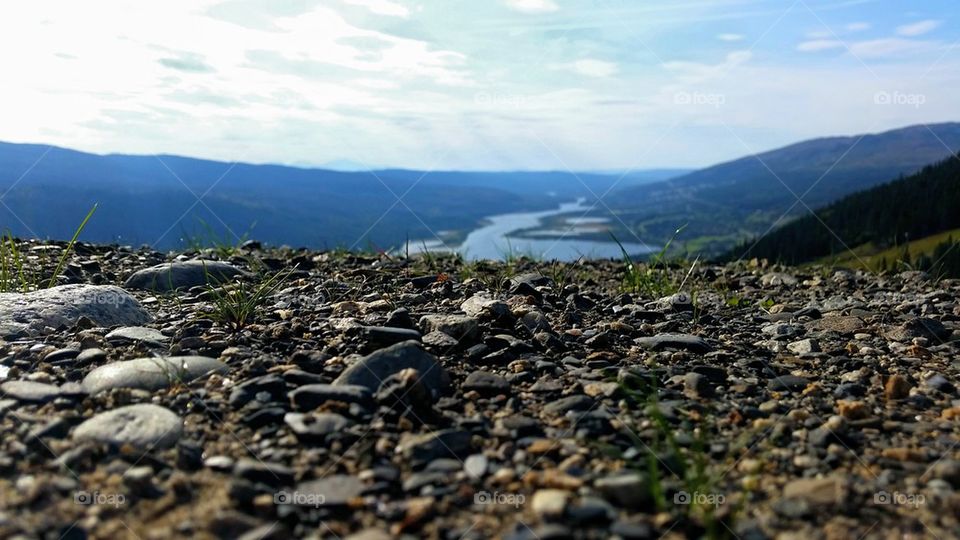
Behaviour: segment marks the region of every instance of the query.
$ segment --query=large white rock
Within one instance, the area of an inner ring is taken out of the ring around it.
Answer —
[[[72,435],[74,440],[104,443],[119,446],[128,444],[140,450],[162,449],[171,447],[179,440],[183,431],[183,420],[175,413],[163,407],[151,404],[137,404],[122,407],[96,415],[77,426]]]
[[[61,327],[69,327],[75,324],[80,317],[85,317],[102,327],[140,325],[150,322],[154,319],[134,297],[119,287],[77,284],[59,286],[27,293],[0,293],[0,336],[37,335],[47,334]]]
[[[142,358],[126,361],[115,362],[96,368],[85,377],[82,384],[83,388],[91,394],[114,388],[134,388],[153,391],[169,387],[174,384],[189,382],[200,377],[214,373],[224,373],[228,371],[228,367],[217,359],[199,356],[173,356],[175,357]]]

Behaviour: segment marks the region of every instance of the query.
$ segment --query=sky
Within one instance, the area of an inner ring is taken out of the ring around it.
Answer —
[[[960,120],[960,5],[954,0],[368,0],[169,0],[162,2],[99,0],[91,2],[35,0],[5,6],[0,30],[0,141],[47,143],[96,153],[177,154],[221,160],[311,166],[343,161],[369,167],[398,167],[427,170],[612,170],[704,166],[815,137],[883,131],[912,124]]]

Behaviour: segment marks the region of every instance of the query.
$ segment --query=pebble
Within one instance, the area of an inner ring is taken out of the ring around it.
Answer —
[[[187,289],[197,286],[225,281],[240,275],[250,277],[247,273],[225,262],[210,260],[192,260],[169,263],[165,263],[137,271],[128,277],[124,284],[125,288],[147,290],[157,292],[167,292],[179,289]]]
[[[216,373],[223,374],[228,371],[227,366],[218,360],[212,358],[199,356],[174,356],[153,358],[147,357],[110,363],[96,368],[85,377],[82,383],[84,390],[92,394],[116,388],[133,388],[151,391],[156,391],[179,384],[188,383],[202,377]]]
[[[376,351],[362,358],[345,370],[332,384],[336,386],[346,385],[366,387],[370,392],[376,392],[385,379],[405,369],[415,369],[422,375],[422,381],[430,391],[439,396],[450,384],[450,378],[444,367],[438,363],[434,356],[423,351],[416,341],[406,341]]]
[[[166,408],[150,404],[137,404],[120,407],[97,415],[85,421],[74,429],[72,436],[78,442],[86,441],[111,444],[116,446],[129,445],[140,450],[162,449],[171,447],[181,438],[183,431],[183,422],[178,415]]]

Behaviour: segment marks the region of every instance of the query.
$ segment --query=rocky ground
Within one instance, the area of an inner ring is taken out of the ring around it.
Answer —
[[[80,245],[60,281],[68,285],[29,294],[0,293],[0,536],[20,538],[465,538],[954,538],[960,536],[959,281],[932,281],[918,272],[887,275],[749,265],[678,267],[669,271],[682,292],[661,298],[624,291],[620,262],[465,264],[451,258],[399,258],[261,248],[251,243],[233,252],[169,255],[146,250]],[[63,246],[32,243],[22,247],[47,274]],[[213,275],[229,284],[216,288],[202,284]],[[207,262],[154,267],[203,257]]]

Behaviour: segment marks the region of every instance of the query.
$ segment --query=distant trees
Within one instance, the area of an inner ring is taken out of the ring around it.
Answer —
[[[954,156],[910,176],[854,194],[784,226],[761,238],[743,243],[723,259],[738,258],[756,242],[746,255],[789,264],[805,263],[869,243],[878,251],[904,244],[904,251],[898,261],[882,261],[888,267],[895,270],[903,261],[916,267],[923,263],[933,269],[941,268],[950,275],[959,276],[955,264],[960,248],[953,239],[936,246],[934,253],[924,258],[917,258],[917,254],[910,254],[906,247],[908,242],[960,227],[960,156]]]

